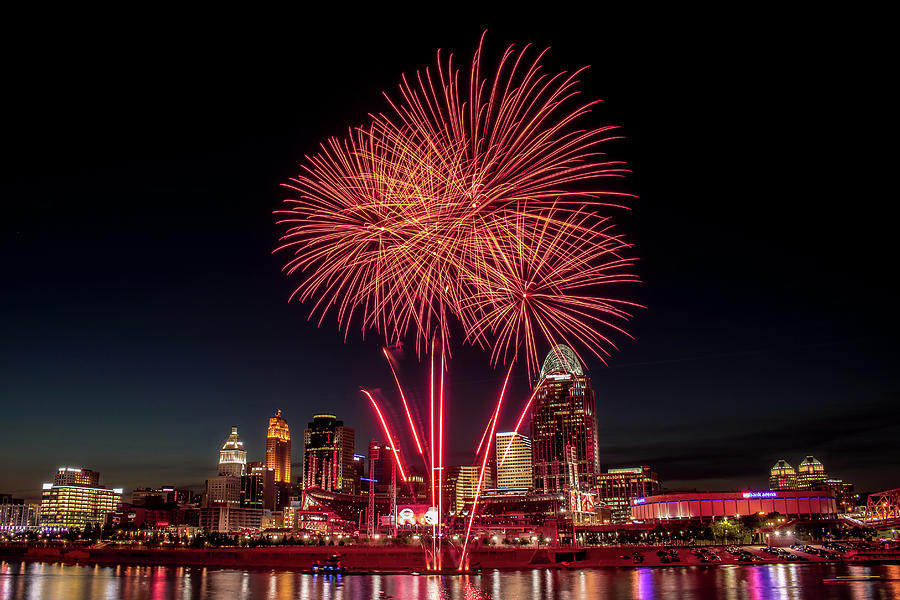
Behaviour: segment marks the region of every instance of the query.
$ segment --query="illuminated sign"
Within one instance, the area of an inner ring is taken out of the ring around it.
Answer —
[[[582,492],[572,490],[570,493],[570,509],[574,511],[595,513],[596,507],[596,499],[594,494],[590,492]]]
[[[397,526],[435,525],[439,522],[437,507],[419,504],[414,505],[402,505],[398,506],[397,519]]]
[[[743,498],[772,498],[777,497],[777,492],[771,491],[764,492],[744,492],[742,495]]]
[[[646,499],[642,497],[643,498],[637,498],[633,500],[633,504],[642,504],[646,502]]]

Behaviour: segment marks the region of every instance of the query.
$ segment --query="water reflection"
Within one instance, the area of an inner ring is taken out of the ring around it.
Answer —
[[[501,600],[509,598],[531,600],[607,598],[629,600],[661,598],[693,598],[701,600],[790,600],[804,598],[841,599],[900,598],[900,565],[859,566],[823,565],[702,566],[623,569],[494,571],[458,577],[387,575],[330,577],[319,575],[306,575],[295,571],[211,569],[183,567],[95,566],[0,562],[0,600],[31,600],[50,599],[82,600],[102,598],[109,600],[211,600],[221,598],[245,598],[253,600],[279,600],[311,598],[327,600],[383,599],[391,597],[395,600]],[[879,574],[885,581],[825,584],[822,579],[845,575],[862,575]]]

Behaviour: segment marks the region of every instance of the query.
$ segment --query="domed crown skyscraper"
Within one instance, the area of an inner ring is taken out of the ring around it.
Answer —
[[[817,489],[825,484],[828,477],[823,464],[812,455],[805,457],[798,467],[797,484],[798,489],[804,490]]]
[[[783,459],[777,461],[770,471],[769,484],[771,490],[797,490],[797,474],[794,468]]]
[[[229,475],[239,477],[246,474],[246,453],[237,431],[237,427],[233,426],[230,434],[220,450],[218,470],[219,475]]]
[[[572,349],[561,344],[554,347],[548,354],[541,368],[538,389],[531,415],[533,486],[535,493],[557,493],[574,489],[593,489],[597,483],[597,476],[600,471],[598,452],[597,423],[593,391],[590,386],[590,379],[585,375],[583,367]]]

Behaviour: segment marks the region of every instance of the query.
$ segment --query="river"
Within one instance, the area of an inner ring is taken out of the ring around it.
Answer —
[[[900,598],[900,565],[851,566],[835,564],[817,565],[705,566],[618,569],[490,571],[477,576],[418,576],[406,575],[323,577],[282,570],[250,570],[133,566],[84,566],[54,563],[0,562],[0,600],[157,600],[260,599],[387,600],[550,600],[613,599],[644,600],[661,598],[710,600],[865,599]],[[884,581],[824,583],[822,579],[846,575],[880,575]]]

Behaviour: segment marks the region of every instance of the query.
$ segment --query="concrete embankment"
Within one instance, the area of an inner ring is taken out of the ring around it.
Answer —
[[[409,546],[370,547],[366,546],[314,546],[254,548],[187,549],[183,548],[149,548],[111,545],[100,547],[86,547],[0,546],[0,559],[52,562],[60,561],[95,564],[194,566],[226,568],[274,568],[307,569],[316,561],[323,561],[336,554],[349,571],[379,572],[397,572],[420,571],[426,569],[425,554],[421,547]],[[656,554],[660,546],[533,548],[478,547],[470,549],[470,568],[493,569],[629,567],[640,566],[673,566],[731,564],[743,564],[722,548],[713,548],[722,562],[702,563],[689,548],[676,548],[677,562],[666,562]],[[450,568],[458,562],[459,548],[447,546],[443,554],[443,565]],[[783,563],[789,561],[769,556],[750,546],[750,551],[760,563]],[[826,562],[820,557],[793,551],[807,562]],[[644,562],[636,565],[631,557],[637,552],[643,554]]]

